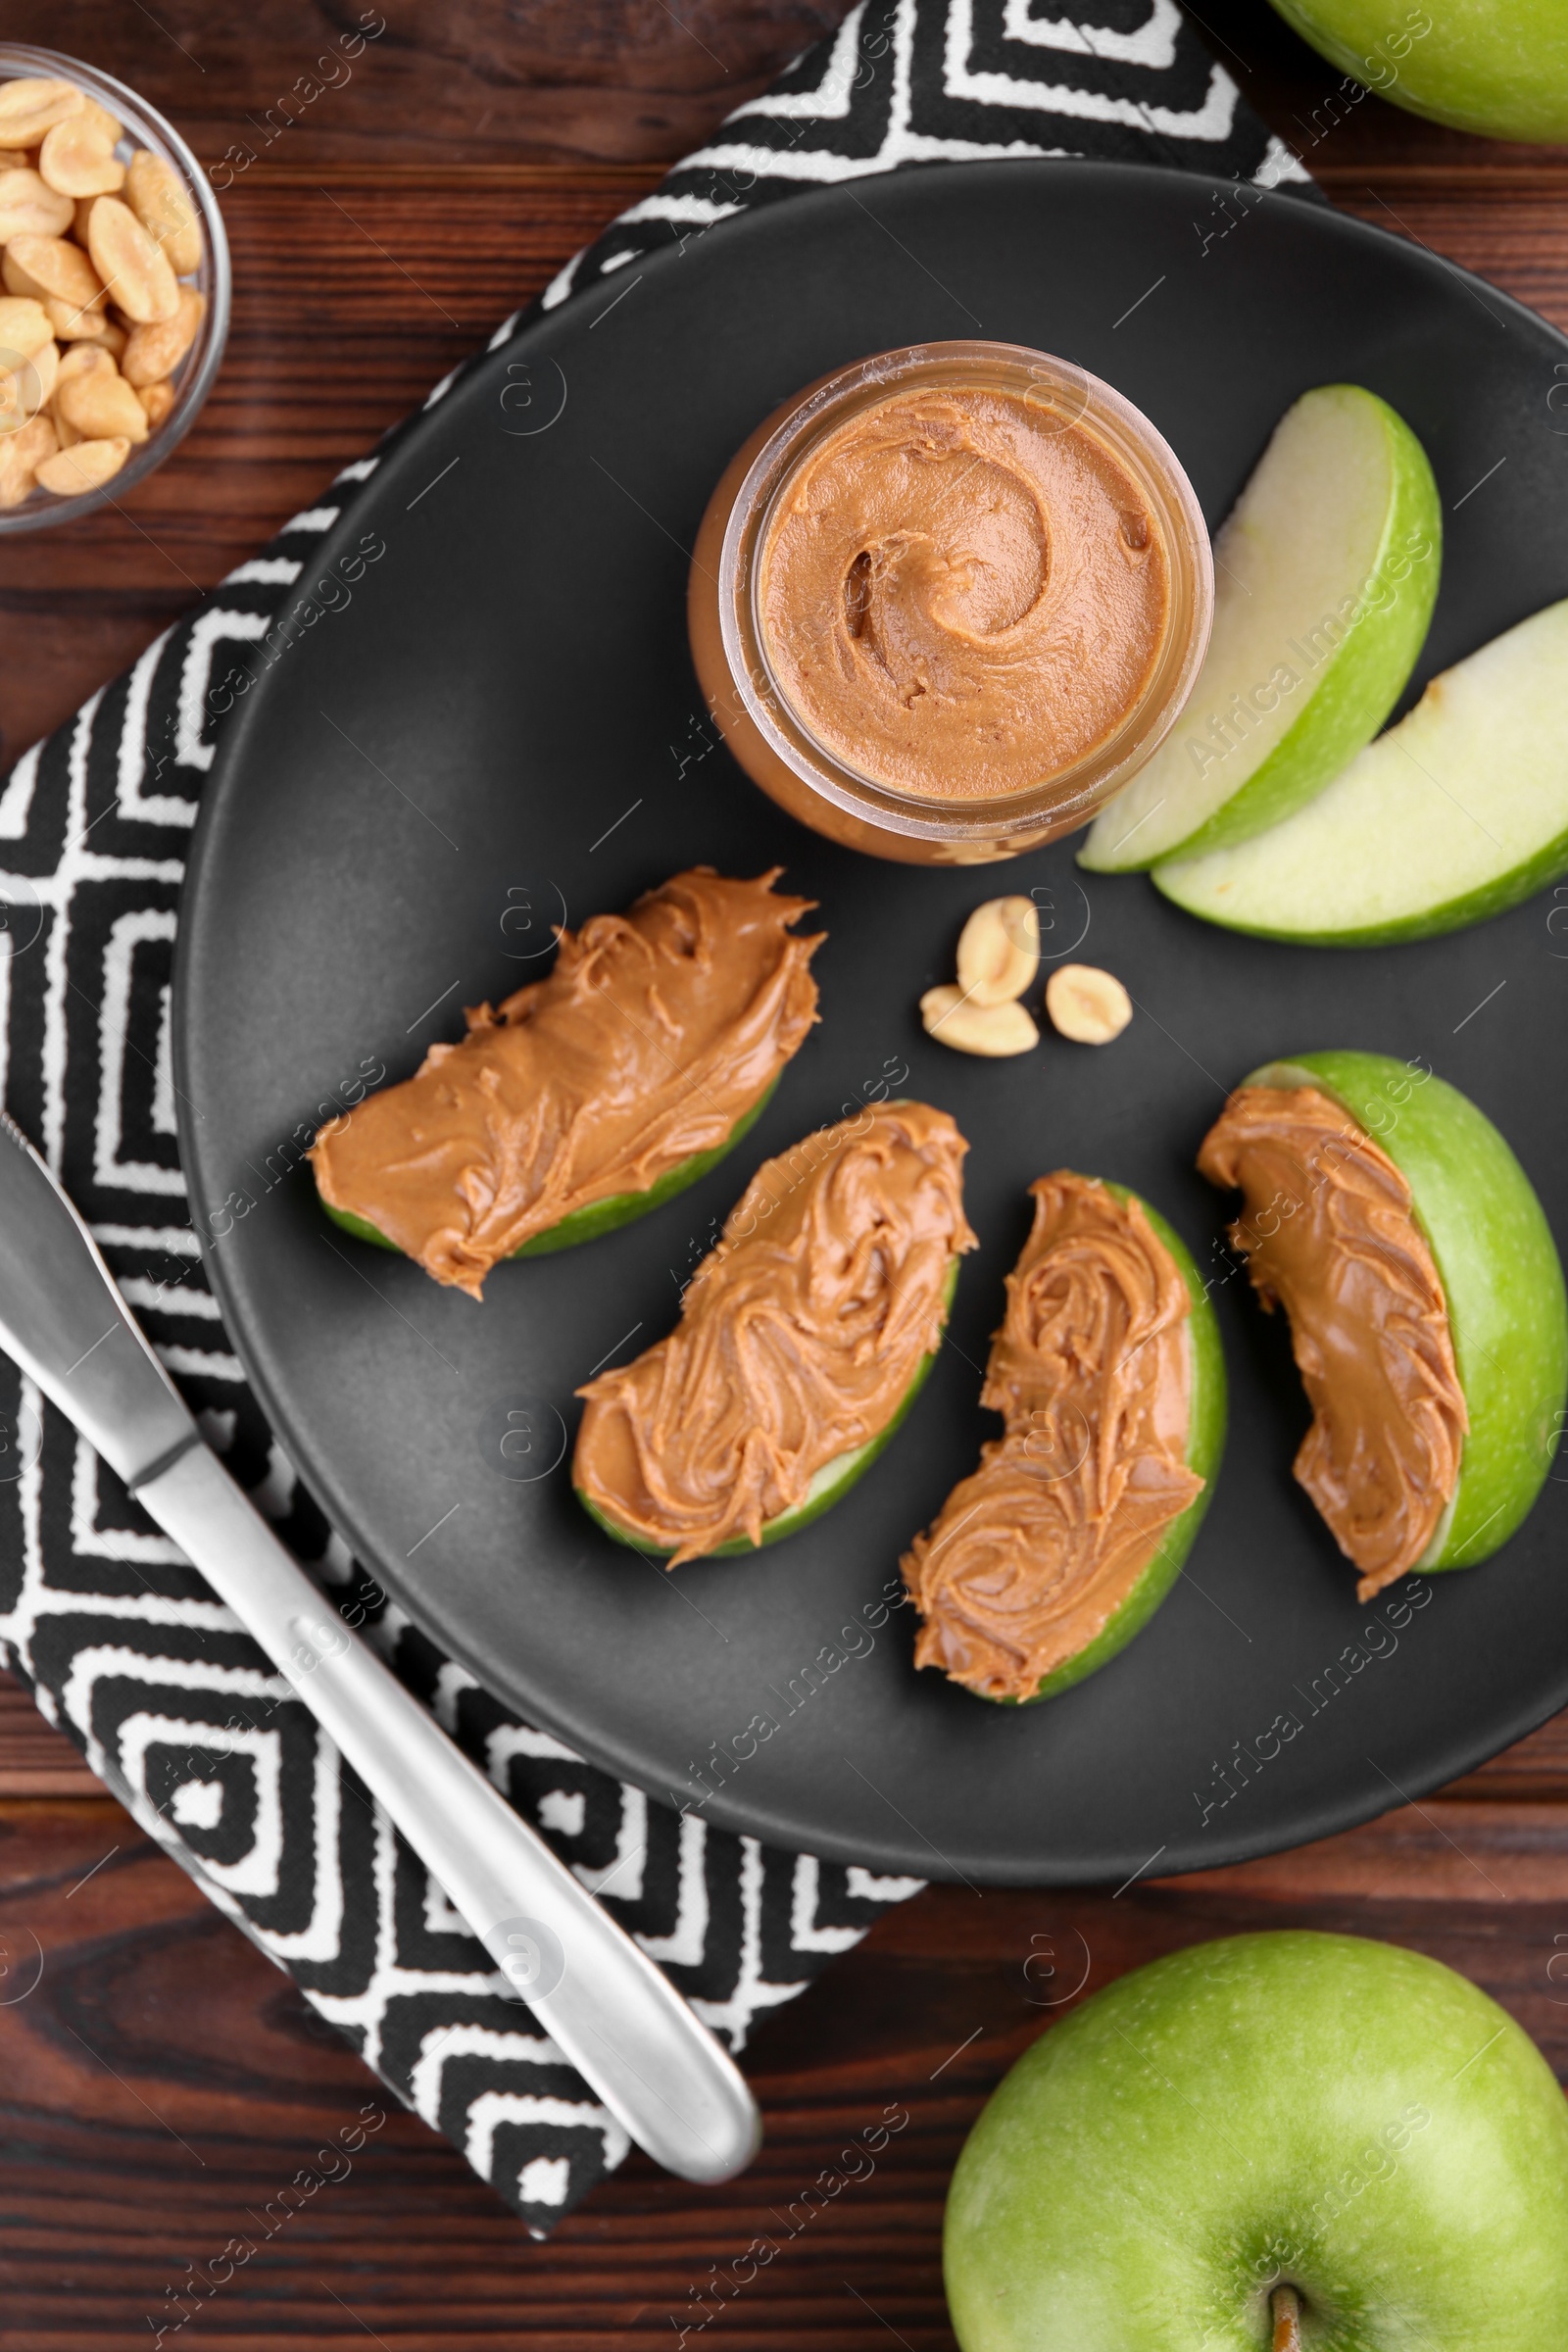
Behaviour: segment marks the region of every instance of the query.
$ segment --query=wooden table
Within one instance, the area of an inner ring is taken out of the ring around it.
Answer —
[[[1568,2075],[1568,1716],[1436,1798],[1297,1854],[1126,1891],[1036,1894],[935,1888],[905,1906],[760,2033],[746,2063],[767,2113],[767,2144],[754,2172],[723,2190],[691,2189],[636,2158],[546,2244],[534,2244],[446,2144],[402,2111],[167,2344],[253,2352],[285,2341],[303,2348],[665,2345],[707,2313],[706,2344],[932,2351],[951,2344],[939,2280],[940,2216],[949,2170],[981,2100],[1089,1963],[1089,1987],[1185,1941],[1246,1928],[1307,1924],[1401,1939],[1464,1970],[1507,2005]],[[382,1],[388,31],[225,195],[237,293],[227,363],[202,420],[173,460],[113,515],[9,543],[0,557],[0,729],[7,758],[59,721],[322,485],[672,159],[845,11],[845,0]],[[189,2269],[223,2248],[377,2087],[343,2044],[113,1803],[15,1688],[0,1691],[0,2352],[82,2352],[151,2343]],[[1568,328],[1568,157],[1441,132],[1339,83],[1254,0],[1202,0],[1211,44],[1338,202],[1487,274]],[[355,12],[295,1],[10,0],[6,34],[76,53],[138,86],[212,162],[239,143]],[[729,2300],[701,2290],[763,2233],[782,2250]],[[839,2151],[889,2109],[903,2118],[870,2175]],[[780,2219],[818,2181],[822,2192],[792,2240]]]

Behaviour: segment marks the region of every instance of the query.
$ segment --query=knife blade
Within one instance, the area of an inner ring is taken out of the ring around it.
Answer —
[[[129,1487],[201,1441],[199,1430],[163,1365],[125,1308],[92,1235],[49,1174],[42,1160],[7,1114],[0,1112],[0,1343]]]
[[[91,1443],[273,1660],[501,1967],[503,1977],[634,2141],[676,2175],[716,2183],[746,2169],[760,2142],[760,2117],[738,2068],[659,1969],[329,1604],[217,1458],[122,1298],[87,1227],[25,1136],[0,1111],[0,1345]]]

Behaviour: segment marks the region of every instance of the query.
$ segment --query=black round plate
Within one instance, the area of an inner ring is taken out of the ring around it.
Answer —
[[[1188,173],[1081,163],[956,165],[804,195],[644,262],[506,342],[395,447],[318,558],[323,578],[371,531],[386,553],[250,690],[209,783],[180,934],[177,1015],[182,1152],[216,1287],[246,1369],[300,1470],[339,1529],[419,1625],[502,1697],[601,1766],[769,1841],[915,1875],[1052,1884],[1207,1867],[1320,1836],[1429,1788],[1518,1737],[1568,1699],[1568,1469],[1492,1565],[1404,1587],[1370,1607],[1289,1474],[1306,1415],[1283,1330],[1260,1315],[1220,1244],[1225,1206],[1194,1173],[1195,1150],[1232,1083],[1269,1055],[1331,1045],[1421,1057],[1473,1096],[1510,1138],[1563,1232],[1568,1092],[1554,1078],[1568,953],[1547,898],[1456,938],[1381,952],[1325,953],[1250,943],[1189,921],[1140,878],[1080,877],[1065,844],[994,870],[916,870],[845,854],[792,823],[746,781],[708,726],[684,643],[687,549],[719,469],[760,416],[811,377],[878,348],[970,332],[1056,351],[1111,380],[1169,436],[1216,523],[1293,398],[1326,379],[1369,384],[1409,419],[1430,452],[1447,510],[1444,583],[1422,679],[1568,589],[1568,442],[1547,398],[1568,373],[1568,344],[1532,315],[1430,254],[1287,194],[1259,200]],[[551,920],[580,921],[697,860],[744,875],[775,863],[822,907],[821,1021],[738,1153],[688,1194],[604,1241],[494,1271],[480,1307],[325,1222],[299,1146],[367,1066],[404,1076],[472,1003],[539,974]],[[966,1203],[984,1247],[963,1265],[950,1339],[904,1433],[846,1501],[795,1542],[669,1575],[597,1533],[568,1483],[575,1386],[666,1331],[688,1274],[759,1160],[888,1087],[948,1107],[971,1142]],[[976,1395],[1035,1175],[1065,1163],[1147,1192],[1213,1271],[1234,1394],[1228,1457],[1190,1568],[1149,1630],[1106,1670],[1049,1705],[1004,1710],[911,1668],[911,1614],[887,1607],[902,1551],[997,1429]],[[950,972],[962,916],[996,888],[1036,893],[1053,959],[1078,953],[1121,975],[1140,1008],[1123,1040],[1100,1053],[1047,1037],[1023,1061],[977,1062],[923,1037],[916,998]]]

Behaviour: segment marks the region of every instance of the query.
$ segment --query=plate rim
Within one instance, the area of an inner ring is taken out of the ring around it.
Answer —
[[[417,1631],[522,1720],[567,1740],[588,1763],[667,1805],[667,1775],[584,1737],[581,1725],[554,1714],[546,1696],[519,1694],[504,1662],[477,1653],[425,1618],[422,1593],[348,1532],[352,1521],[328,1461],[320,1461],[285,1404],[286,1384],[274,1381],[240,1313],[220,1247],[204,1230],[201,1140],[191,1084],[196,1028],[191,968],[201,952],[200,913],[207,872],[256,716],[271,687],[264,670],[220,737],[200,796],[179,897],[172,981],[171,1034],[173,1054],[178,1155],[204,1269],[248,1384],[273,1432],[283,1439],[312,1498]],[[888,1836],[868,1854],[864,1838],[839,1836],[827,1820],[808,1831],[762,1804],[730,1801],[723,1788],[689,1810],[715,1828],[755,1838],[773,1848],[926,1880],[1020,1886],[1108,1885],[1121,1863],[1098,1871],[1037,1855],[1026,1871],[966,1856],[962,1870],[918,1836]],[[1499,1744],[1492,1727],[1478,1740],[1454,1737],[1444,1744],[1442,1765],[1391,1796],[1369,1786],[1362,1800],[1298,1806],[1283,1837],[1277,1822],[1186,1856],[1182,1849],[1158,1877],[1186,1877],[1295,1849],[1369,1823],[1477,1768],[1535,1731],[1568,1704],[1567,1661],[1554,1695],[1524,1707]],[[1232,178],[1170,165],[1081,157],[1021,157],[926,162],[866,175],[864,183],[1008,184],[1049,172],[1081,185],[1137,178],[1157,190],[1236,192]],[[1331,240],[1398,254],[1402,266],[1430,278],[1440,271],[1503,311],[1510,328],[1553,339],[1568,361],[1568,335],[1516,297],[1432,249],[1287,183],[1256,192],[1265,206],[1290,205]],[[535,296],[504,341],[492,334],[372,447],[378,489],[415,454],[431,419],[470,401],[568,307],[540,310]],[[746,237],[772,239],[785,226],[858,203],[859,178],[802,189],[722,221],[726,251]],[[311,567],[328,568],[364,521],[358,496],[318,539]],[[688,256],[673,244],[638,259],[654,287]],[[586,287],[567,297],[574,316],[590,293]],[[198,610],[221,604],[221,582]]]

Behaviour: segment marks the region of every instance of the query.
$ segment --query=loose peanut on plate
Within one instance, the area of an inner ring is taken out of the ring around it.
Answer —
[[[168,377],[192,344],[205,310],[204,298],[196,290],[181,286],[175,318],[135,327],[128,340],[120,366],[125,380],[139,389]]]
[[[51,339],[50,321],[41,302],[34,296],[11,293],[0,298],[0,367],[15,365],[16,360],[29,358]]]
[[[99,487],[113,477],[123,465],[131,444],[126,437],[84,439],[45,460],[34,468],[39,485],[60,496],[74,496]]]
[[[19,429],[8,434],[0,433],[0,509],[14,508],[24,501],[34,486],[36,466],[55,455],[57,444],[55,429],[48,416],[40,413]]]
[[[96,109],[90,114],[84,111],[54,125],[44,137],[39,151],[38,171],[49,186],[74,200],[120,190],[125,180],[125,166],[114,155],[114,140],[105,127],[112,120]]]
[[[139,149],[131,160],[126,178],[125,196],[140,222],[167,254],[176,274],[187,275],[200,269],[203,245],[200,221],[192,197],[177,172],[163,158],[146,149]]]
[[[1037,1028],[1024,1007],[1012,999],[986,1007],[966,1000],[962,989],[951,983],[928,989],[919,1001],[923,1027],[934,1039],[956,1050],[983,1056],[1004,1057],[1029,1051],[1040,1042]]]
[[[0,172],[0,245],[21,234],[61,235],[71,223],[75,210],[72,199],[51,188],[36,171],[26,166]]]
[[[1054,971],[1048,982],[1045,998],[1048,1014],[1058,1032],[1072,1041],[1095,1045],[1110,1042],[1124,1030],[1132,1018],[1133,1007],[1125,986],[1109,972],[1082,964],[1066,964]]]
[[[59,385],[56,404],[58,414],[86,439],[122,439],[138,443],[147,437],[150,424],[134,389],[122,376],[105,354],[103,367],[71,374]]]
[[[137,324],[173,318],[178,308],[179,288],[172,264],[128,207],[117,197],[106,195],[95,198],[88,222],[88,243],[92,262],[112,300],[124,315]]]
[[[79,90],[64,79],[26,76],[0,83],[0,145],[24,149],[36,146],[56,123],[83,112],[87,103]]]
[[[175,395],[173,387],[165,380],[160,380],[144,387],[138,387],[138,396],[151,428],[160,424],[174,405]]]
[[[972,1004],[989,1007],[1022,996],[1033,983],[1039,963],[1039,919],[1033,900],[1015,895],[991,901],[974,909],[965,924],[958,943],[956,964],[959,986]]]

